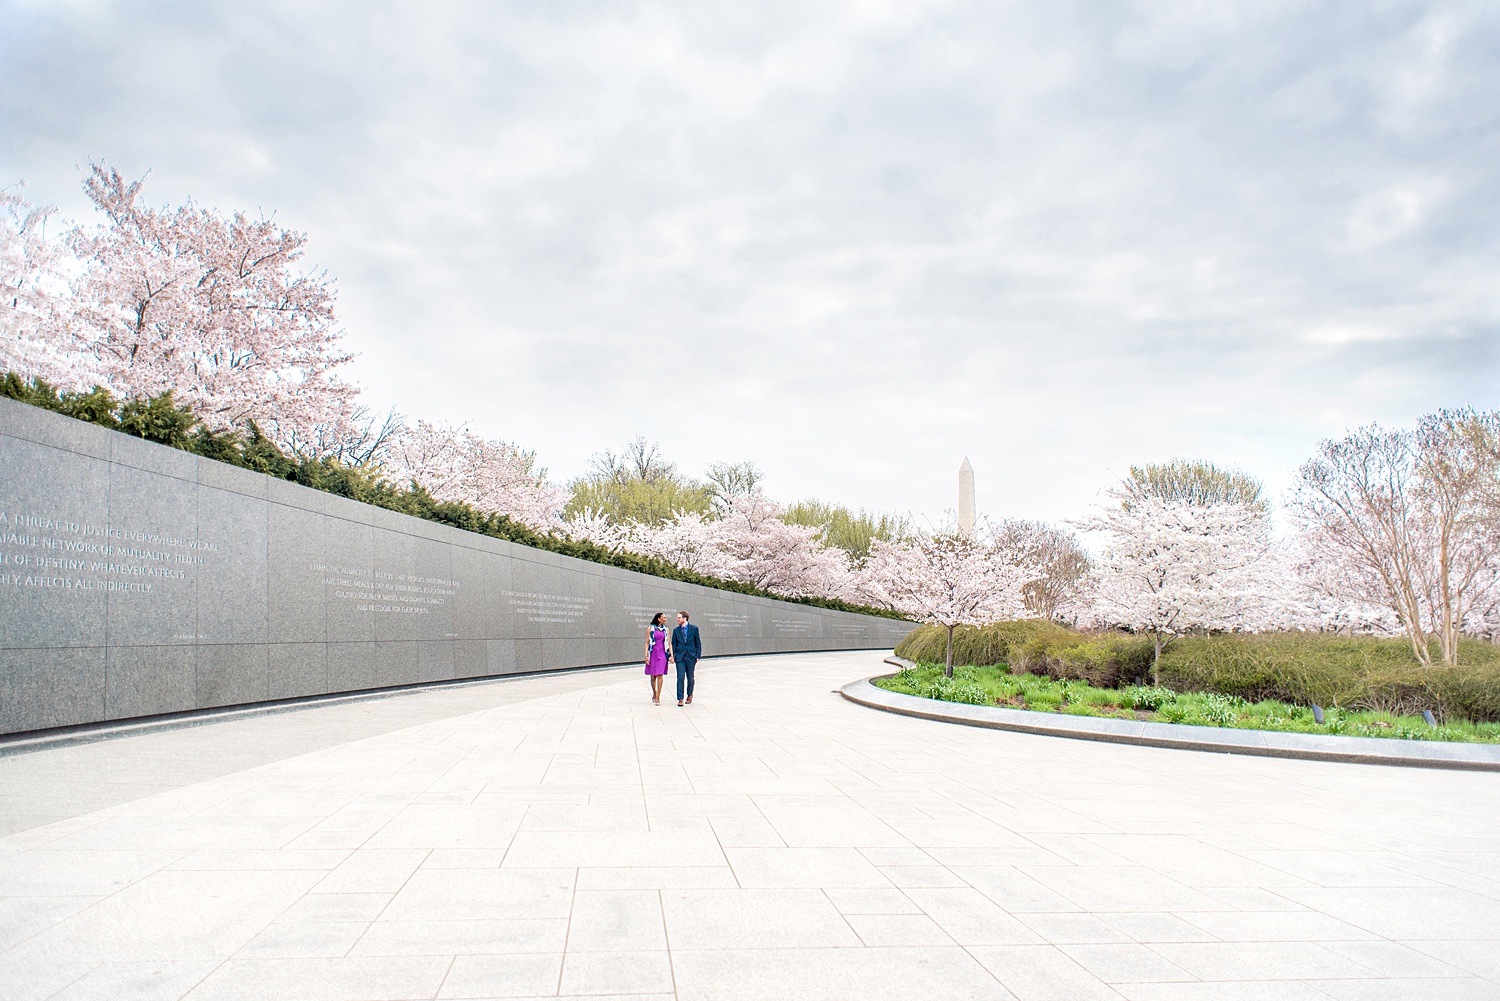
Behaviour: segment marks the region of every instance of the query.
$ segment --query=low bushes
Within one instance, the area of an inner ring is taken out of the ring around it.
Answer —
[[[981,627],[960,626],[954,631],[954,664],[989,665],[1012,661],[1012,649],[1037,639],[1052,637],[1067,637],[1079,635],[1065,627],[1046,620],[1029,619],[1001,622]],[[896,649],[897,655],[914,661],[937,662],[946,660],[946,629],[936,626],[921,626],[911,632]]]
[[[1317,705],[1406,716],[1430,709],[1441,720],[1500,721],[1500,647],[1477,640],[1461,641],[1459,667],[1420,667],[1405,640],[1309,633],[1190,635],[1173,640],[1163,653],[1159,671],[1161,685],[1179,692],[1215,693],[1255,703],[1272,700],[1300,706]],[[1049,622],[1019,621],[956,630],[954,663],[984,666],[1009,663],[1011,669],[1060,681],[1078,680],[1103,689],[1117,689],[1151,675],[1151,639],[1115,632],[1087,633]],[[915,661],[941,661],[945,634],[940,627],[923,626],[913,631],[897,648],[898,655]]]
[[[1149,675],[1153,649],[1150,639],[1117,632],[1097,633],[1080,632],[1046,620],[1032,619],[1002,622],[980,627],[959,626],[954,635],[954,664],[988,666],[1007,662],[1014,670],[1061,680],[1082,680],[1099,687],[1113,688]],[[896,649],[896,655],[915,661],[940,661],[946,658],[946,630],[936,626],[922,626],[910,633]]]
[[[1276,700],[1301,705],[1320,705],[1407,715],[1430,709],[1441,719],[1500,720],[1500,648],[1482,641],[1461,641],[1459,667],[1423,667],[1416,662],[1406,640],[1304,633],[1188,636],[1174,641],[1163,654],[1160,675],[1163,684],[1182,691],[1215,692],[1253,702]]]

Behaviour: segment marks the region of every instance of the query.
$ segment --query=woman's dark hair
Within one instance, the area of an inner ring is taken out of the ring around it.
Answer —
[[[656,626],[661,624],[664,617],[664,613],[659,612],[655,614],[650,622],[650,626]]]

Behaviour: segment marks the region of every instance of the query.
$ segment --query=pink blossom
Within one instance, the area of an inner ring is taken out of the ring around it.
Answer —
[[[58,313],[67,297],[63,270],[63,247],[46,236],[46,225],[56,210],[34,206],[12,190],[0,190],[0,370],[41,378],[64,389],[84,389],[91,385],[93,373],[68,356]]]
[[[945,627],[948,633],[947,672],[951,677],[953,632],[958,625],[979,625],[1025,614],[1020,585],[1029,579],[1029,568],[1019,566],[993,543],[988,531],[961,532],[950,525],[938,531],[920,533],[903,542],[876,541],[860,575],[860,592],[873,602],[904,613],[916,620]]]
[[[304,235],[238,212],[230,219],[190,201],[176,209],[153,209],[141,203],[142,182],[126,183],[117,172],[96,163],[85,183],[86,192],[108,220],[91,230],[76,229],[69,240],[81,269],[74,281],[68,348],[92,360],[115,395],[130,398],[172,391],[213,429],[226,429],[253,418],[278,445],[293,451],[311,451],[313,442],[358,433],[355,388],[334,373],[352,357],[340,348],[343,334],[336,324],[333,282],[324,272],[297,272],[307,241]]]
[[[562,529],[561,510],[566,499],[560,490],[548,484],[543,471],[536,470],[535,455],[504,441],[483,439],[468,430],[418,421],[414,427],[401,430],[392,440],[381,463],[388,476],[402,484],[415,481],[439,501],[466,503],[482,511],[502,514],[539,531],[547,532]]]
[[[1109,492],[1109,500],[1083,527],[1108,533],[1108,541],[1097,563],[1098,591],[1095,613],[1107,623],[1151,633],[1155,640],[1157,659],[1169,638],[1196,628],[1243,629],[1254,625],[1272,587],[1276,570],[1267,511],[1263,505],[1243,503],[1202,503],[1176,498],[1167,499],[1121,487]]]

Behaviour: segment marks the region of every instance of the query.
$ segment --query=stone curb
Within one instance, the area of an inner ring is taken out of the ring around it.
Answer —
[[[1500,772],[1500,746],[1399,740],[1386,738],[1285,733],[1076,716],[944,702],[882,690],[871,683],[874,679],[890,675],[877,675],[847,684],[838,692],[847,700],[866,707],[923,719],[1033,734],[1164,748],[1336,762]],[[909,663],[898,658],[887,658],[886,663],[903,668]]]

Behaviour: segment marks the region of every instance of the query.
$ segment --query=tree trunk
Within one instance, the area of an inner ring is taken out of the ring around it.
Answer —
[[[1159,674],[1159,666],[1160,656],[1164,645],[1162,635],[1159,631],[1153,633],[1154,647],[1154,655],[1152,669],[1152,682],[1154,687],[1160,687]]]
[[[1439,564],[1437,568],[1441,599],[1441,628],[1439,634],[1440,651],[1444,663],[1449,666],[1457,666],[1457,638],[1459,625],[1452,579],[1453,570],[1451,554],[1451,525],[1446,519],[1441,534],[1439,550]]]
[[[953,676],[953,638],[955,626],[950,625],[946,627],[947,631],[947,651],[945,673],[945,677],[950,678]]]
[[[1410,625],[1403,623],[1406,627],[1406,632],[1414,654],[1419,664],[1424,667],[1431,667],[1430,651],[1428,647],[1428,638],[1420,624]]]

